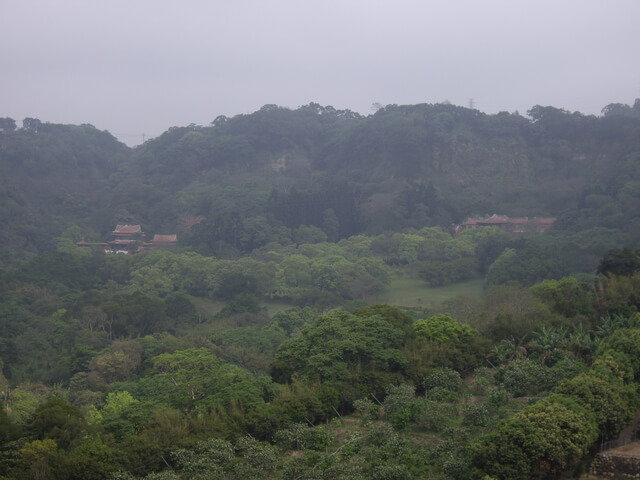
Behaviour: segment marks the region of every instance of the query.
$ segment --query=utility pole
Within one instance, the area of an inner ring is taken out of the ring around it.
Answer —
[[[475,107],[475,102],[473,98],[470,98],[468,102],[468,106],[470,109],[474,109]]]
[[[142,134],[142,142],[144,145],[145,141],[145,136],[146,138],[144,131]]]

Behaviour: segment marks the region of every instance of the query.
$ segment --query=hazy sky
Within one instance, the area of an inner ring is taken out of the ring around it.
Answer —
[[[476,108],[489,113],[518,110],[523,114],[537,103],[597,115],[607,103],[631,103],[640,96],[640,0],[181,0],[0,0],[0,116],[11,116],[20,125],[26,115],[55,123],[90,123],[130,144],[141,143],[143,133],[155,137],[171,126],[206,125],[218,116],[253,112],[268,103],[293,108],[313,102],[370,114],[372,103],[405,104],[449,102],[467,106],[472,98]]]

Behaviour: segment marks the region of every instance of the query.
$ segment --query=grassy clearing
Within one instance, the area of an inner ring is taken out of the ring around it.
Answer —
[[[383,303],[420,310],[436,310],[441,307],[442,303],[455,297],[464,296],[478,299],[482,297],[484,279],[477,279],[443,287],[428,287],[423,280],[409,273],[399,272],[392,279],[385,292],[377,297],[371,299],[366,303]],[[211,321],[220,310],[225,306],[225,302],[199,297],[190,297],[196,309],[206,323],[211,327]],[[284,310],[294,307],[294,304],[278,300],[266,300],[261,303],[270,317]],[[218,327],[228,327],[226,320],[219,320],[212,323]]]
[[[482,278],[442,287],[428,287],[423,280],[414,276],[402,273],[398,273],[396,277],[392,279],[386,291],[376,299],[379,302],[397,306],[410,307],[418,309],[433,309],[438,307],[445,301],[460,296],[466,296],[474,298],[481,298],[483,291],[483,285],[484,281]]]

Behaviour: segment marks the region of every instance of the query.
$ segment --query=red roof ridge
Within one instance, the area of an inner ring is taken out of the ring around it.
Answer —
[[[177,234],[155,234],[152,240],[152,242],[177,242]]]

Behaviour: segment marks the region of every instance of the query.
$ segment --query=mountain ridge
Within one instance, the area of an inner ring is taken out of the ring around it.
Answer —
[[[514,216],[558,216],[561,227],[582,230],[604,223],[637,236],[637,221],[633,212],[638,205],[640,150],[640,99],[633,106],[614,104],[605,107],[600,118],[551,107],[534,106],[525,117],[505,112],[491,115],[471,109],[447,104],[389,105],[368,116],[313,103],[292,110],[268,104],[251,114],[217,118],[208,126],[175,127],[135,148],[129,148],[107,132],[100,131],[89,125],[57,125],[26,118],[21,129],[6,127],[11,119],[3,119],[0,141],[0,188],[3,256],[7,258],[19,250],[38,252],[53,247],[53,239],[75,224],[89,237],[102,237],[117,223],[143,223],[152,231],[174,231],[178,219],[186,215],[204,216],[209,223],[235,217],[235,223],[264,223],[272,229],[314,225],[335,239],[354,234],[459,223],[468,217],[498,213]],[[336,234],[326,223],[334,215],[339,223]],[[240,250],[260,246],[249,241]]]

